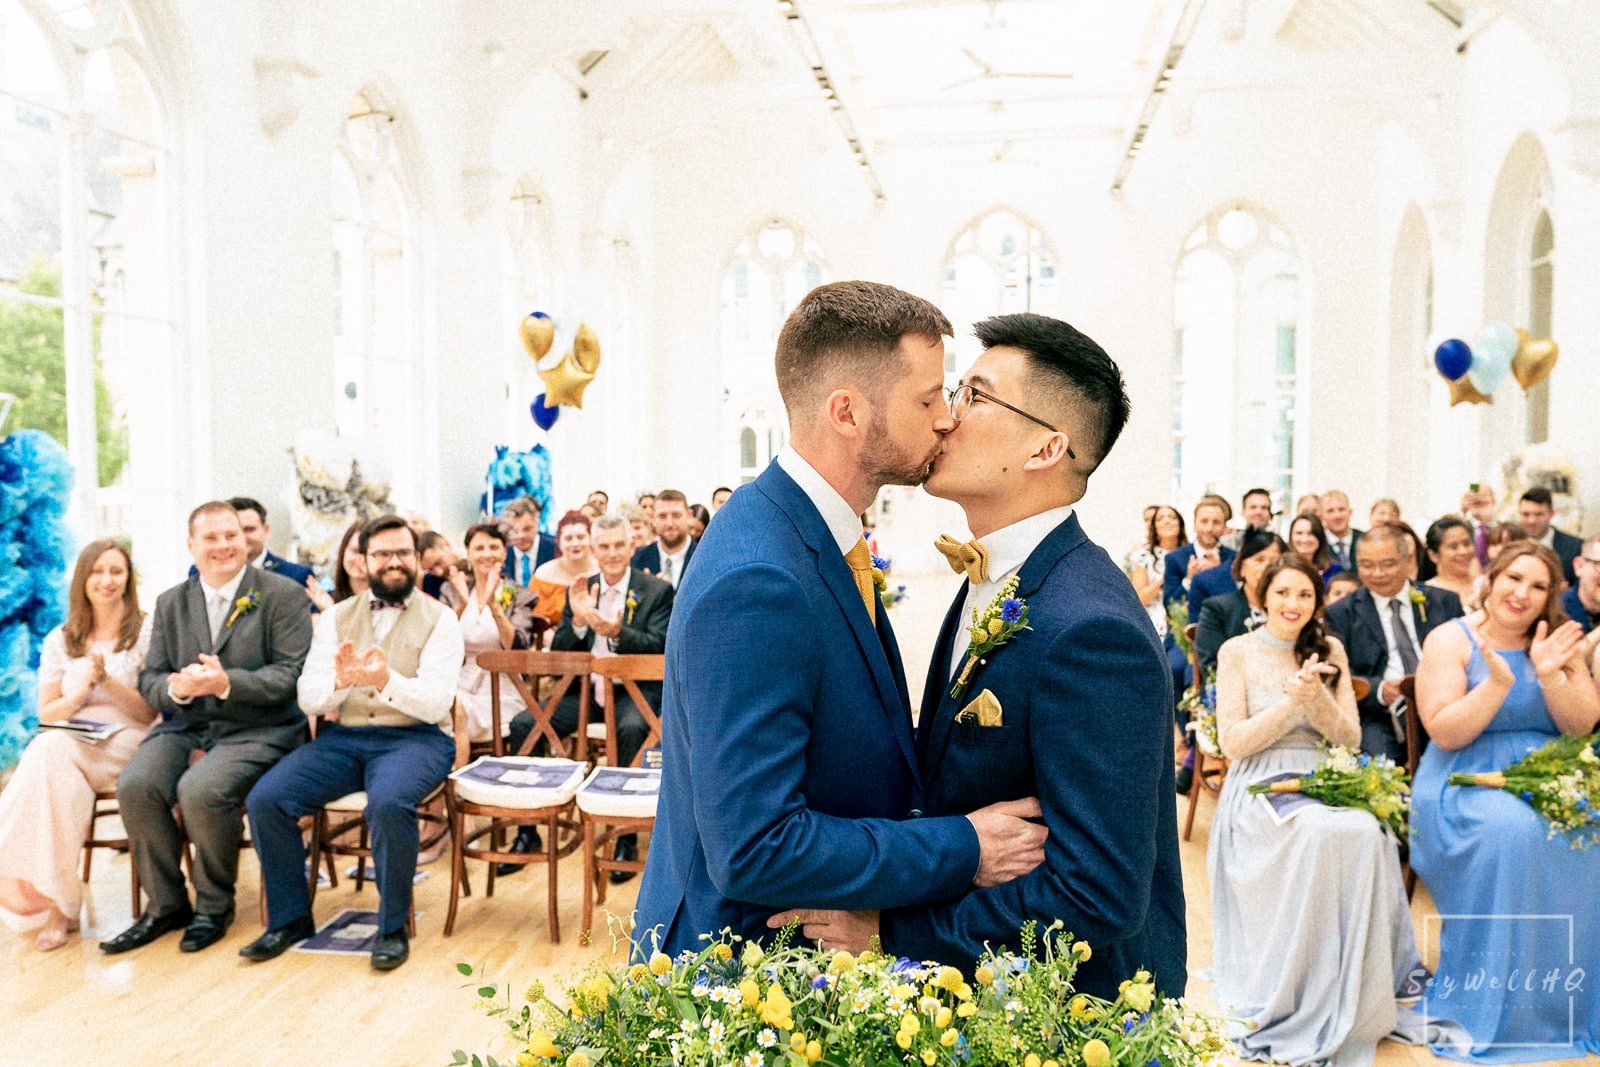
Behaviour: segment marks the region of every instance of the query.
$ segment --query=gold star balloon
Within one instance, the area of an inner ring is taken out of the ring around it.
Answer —
[[[526,352],[535,363],[544,358],[551,348],[555,337],[554,321],[546,313],[536,311],[529,314],[520,322],[519,333],[521,342]]]
[[[1460,379],[1447,382],[1450,392],[1450,406],[1455,406],[1462,403],[1481,404],[1493,404],[1492,398],[1481,393],[1474,387],[1467,375],[1463,375]]]
[[[572,352],[568,352],[554,366],[537,371],[545,386],[546,406],[568,405],[581,409],[583,391],[595,376],[592,372],[586,372],[578,364]]]

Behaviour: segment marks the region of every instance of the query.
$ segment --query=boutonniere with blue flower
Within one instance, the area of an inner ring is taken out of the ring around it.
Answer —
[[[888,580],[891,569],[891,560],[874,554],[871,558],[872,567],[871,573],[875,588],[884,607],[890,609],[906,598],[906,585],[900,584],[891,589]]]
[[[232,611],[226,621],[226,626],[231,628],[239,618],[249,613],[259,606],[260,600],[259,590],[252,589],[235,599]]]
[[[1005,644],[1018,633],[1032,628],[1027,625],[1028,607],[1024,599],[1015,596],[1019,583],[1019,576],[1014,575],[1005,582],[986,608],[973,610],[973,624],[968,628],[971,641],[964,666],[951,691],[952,699],[958,698],[975,666],[982,658]]]
[[[1418,587],[1412,586],[1409,595],[1412,603],[1417,609],[1420,622],[1426,625],[1427,619],[1426,596]]]
[[[502,613],[509,613],[515,600],[515,588],[508,582],[502,581],[495,595],[496,600]]]
[[[625,604],[624,625],[631,625],[640,602],[636,592],[630,588]]]

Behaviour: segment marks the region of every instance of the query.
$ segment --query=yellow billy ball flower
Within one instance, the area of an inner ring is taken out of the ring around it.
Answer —
[[[613,988],[610,978],[604,974],[599,974],[589,979],[584,983],[583,992],[591,998],[602,1001],[609,996]]]
[[[1092,956],[1092,949],[1089,943],[1085,941],[1076,941],[1072,947],[1072,954],[1081,962],[1087,962]]]
[[[995,978],[995,973],[992,968],[985,966],[980,966],[975,973],[975,979],[981,986],[991,986]]]
[[[934,984],[939,988],[948,992],[955,992],[964,982],[961,972],[953,967],[946,966],[941,968],[937,974]]]
[[[528,987],[524,994],[524,999],[530,1003],[535,1003],[544,998],[546,990],[542,982],[535,980]]]
[[[640,963],[631,966],[628,973],[630,981],[637,983],[646,980],[651,974],[649,967],[647,965]]]
[[[1108,1046],[1104,1041],[1097,1039],[1092,1039],[1083,1045],[1082,1058],[1085,1067],[1108,1067],[1111,1062],[1111,1054]]]
[[[652,955],[649,964],[649,969],[655,976],[663,976],[669,973],[672,967],[671,959],[665,953],[657,952]]]
[[[731,960],[733,954],[731,946],[725,943],[717,943],[712,950],[712,956],[719,961],[725,962]]]
[[[760,1002],[760,992],[757,984],[753,979],[747,978],[739,983],[739,990],[745,1008],[753,1008]]]
[[[1024,1067],[1041,1067],[1042,1061],[1038,1054],[1030,1052],[1024,1058]]]
[[[566,1059],[566,1067],[590,1067],[591,1063],[590,1059],[584,1052],[574,1052]]]
[[[937,1053],[932,1049],[925,1049],[921,1054],[921,1058],[926,1067],[932,1067],[937,1060]]]
[[[822,1047],[820,1041],[816,1040],[810,1040],[805,1047],[805,1055],[808,1061],[813,1063],[819,1060],[822,1054]]]
[[[956,1043],[959,1038],[958,1032],[953,1029],[947,1029],[940,1035],[940,1044],[947,1048],[951,1047]]]
[[[950,1007],[941,1006],[935,1014],[934,1019],[935,1026],[942,1029],[949,1026],[953,1017],[953,1013]]]

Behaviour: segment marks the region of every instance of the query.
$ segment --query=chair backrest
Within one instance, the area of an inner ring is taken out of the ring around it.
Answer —
[[[1358,703],[1366,699],[1370,694],[1371,687],[1369,682],[1364,677],[1356,676],[1351,679],[1352,685],[1352,689],[1355,699]]]
[[[1421,721],[1416,699],[1415,682],[1415,675],[1406,675],[1399,684],[1405,711],[1407,762],[1408,771],[1414,782],[1421,757],[1430,741],[1429,735]]]
[[[617,687],[619,681],[647,725],[649,733],[630,765],[637,767],[642,765],[644,753],[661,743],[661,724],[658,712],[645,696],[639,686],[639,682],[664,681],[665,655],[620,655],[593,659],[592,669],[607,687],[607,697],[604,708],[607,760],[614,767],[617,762],[615,711]]]
[[[586,759],[587,745],[584,727],[589,715],[591,656],[584,652],[546,652],[527,650],[508,651],[496,650],[477,654],[476,664],[490,675],[491,726],[496,755],[503,755],[502,715],[499,682],[502,675],[508,678],[525,703],[535,724],[516,755],[530,755],[541,736],[548,742],[550,755],[565,757],[568,752],[550,721],[574,683],[579,687],[579,727],[574,758]],[[539,678],[553,678],[549,697],[541,702],[536,695]]]

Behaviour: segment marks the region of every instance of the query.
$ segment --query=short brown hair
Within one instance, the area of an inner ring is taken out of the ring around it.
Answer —
[[[1202,496],[1195,506],[1194,513],[1196,517],[1201,509],[1205,507],[1218,507],[1224,514],[1225,520],[1231,520],[1233,516],[1231,504],[1224,496],[1209,493]]]
[[[1485,604],[1497,578],[1506,571],[1515,560],[1528,555],[1535,556],[1547,569],[1550,579],[1546,603],[1542,612],[1529,625],[1527,634],[1533,634],[1539,622],[1545,622],[1551,632],[1568,619],[1562,605],[1563,566],[1553,550],[1536,541],[1520,540],[1506,545],[1488,567],[1484,595]]]
[[[503,507],[500,514],[503,519],[509,520],[517,517],[530,515],[536,518],[540,517],[542,510],[539,501],[531,497],[524,496],[512,500]]]
[[[855,280],[821,285],[806,295],[789,315],[778,338],[775,360],[776,379],[781,397],[791,416],[844,380],[854,378],[866,389],[879,393],[900,367],[900,339],[908,334],[936,338],[954,334],[948,318],[929,301],[884,284]]]
[[[237,510],[227,501],[214,500],[201,504],[190,513],[187,523],[187,530],[189,535],[193,535],[196,523],[202,516],[210,514],[225,513],[238,517]]]
[[[665,503],[671,503],[675,502],[683,505],[687,508],[688,504],[686,496],[680,491],[673,489],[664,489],[657,494],[655,500],[656,504]]]

